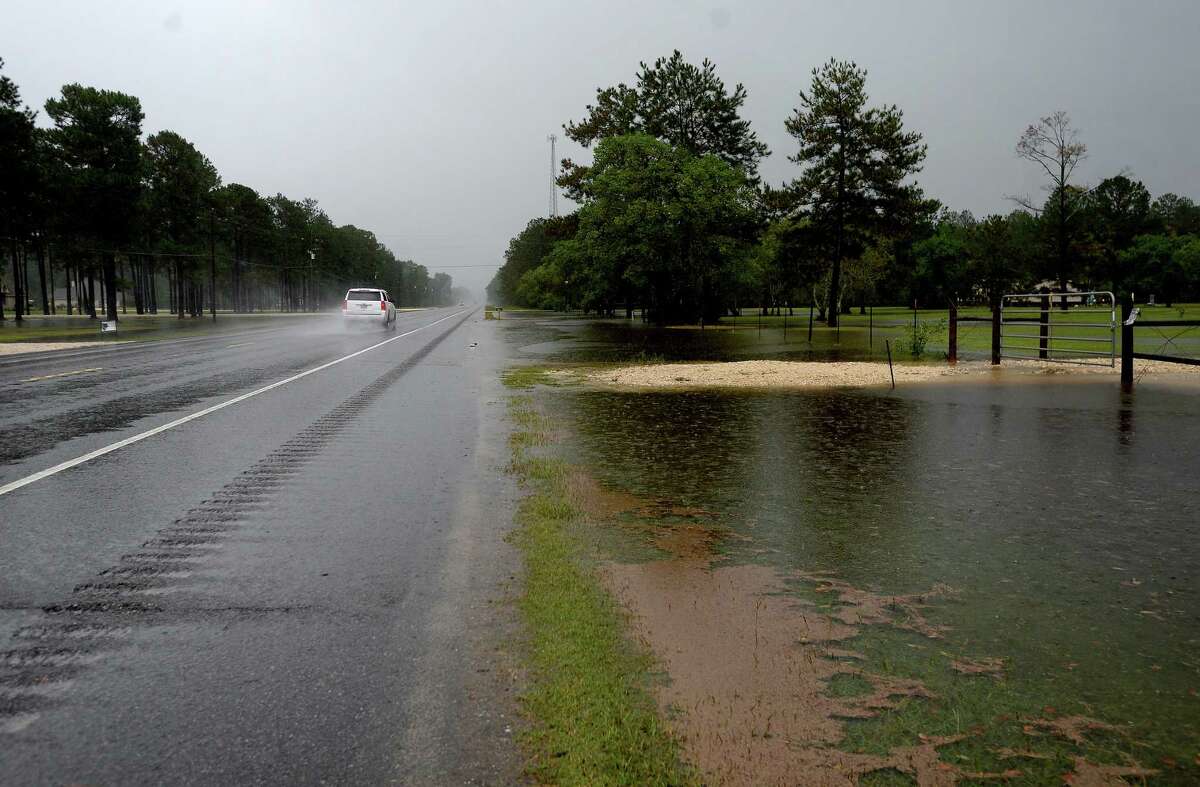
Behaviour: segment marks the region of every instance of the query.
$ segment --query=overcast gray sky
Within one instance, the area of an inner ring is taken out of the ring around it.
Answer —
[[[746,114],[772,151],[762,174],[777,184],[796,174],[787,157],[794,147],[782,127],[813,67],[832,57],[853,59],[869,70],[868,88],[874,103],[897,103],[930,147],[921,183],[929,194],[953,207],[981,214],[1009,210],[1006,194],[1037,192],[1037,172],[1013,155],[1016,138],[1027,124],[1057,108],[1069,111],[1091,152],[1080,177],[1092,182],[1127,167],[1156,194],[1171,191],[1200,199],[1200,1],[1043,2],[683,2],[317,2],[69,2],[5,0],[0,15],[0,54],[27,103],[38,108],[65,83],[74,81],[135,94],[144,104],[146,133],[171,128],[191,140],[214,161],[226,182],[241,182],[265,193],[316,198],[334,221],[371,229],[397,254],[453,274],[456,282],[481,289],[495,268],[448,268],[499,264],[508,239],[548,206],[549,134],[580,114],[598,86],[633,80],[638,64],[679,48],[691,62],[712,58],[726,83],[744,82],[749,92]],[[580,152],[560,140],[559,154],[580,158]]]

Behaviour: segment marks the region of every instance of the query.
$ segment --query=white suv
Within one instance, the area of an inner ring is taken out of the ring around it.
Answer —
[[[386,329],[390,326],[394,327],[396,316],[396,307],[386,292],[380,289],[370,288],[348,289],[341,309],[344,325],[360,324],[368,324],[373,321]]]

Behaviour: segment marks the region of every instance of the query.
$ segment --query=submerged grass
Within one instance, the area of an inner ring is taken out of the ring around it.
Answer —
[[[545,369],[534,366],[522,366],[508,369],[502,375],[502,381],[508,388],[523,389],[529,389],[539,385],[555,385],[556,381]]]
[[[934,694],[934,699],[909,699],[876,717],[848,722],[840,748],[847,751],[881,755],[926,737],[964,735],[963,740],[940,749],[942,760],[970,772],[1021,771],[1006,780],[1008,784],[1027,785],[1058,783],[1073,770],[1075,757],[1085,757],[1092,763],[1121,766],[1136,765],[1158,769],[1152,783],[1195,784],[1200,776],[1200,758],[1186,734],[1164,739],[1117,716],[1102,715],[1102,721],[1112,722],[1112,729],[1086,728],[1081,740],[1073,741],[1038,725],[1041,720],[1097,716],[1097,709],[1080,695],[1078,686],[1062,678],[1048,682],[1038,678],[1038,667],[1009,665],[1000,676],[957,674],[951,667],[952,660],[965,658],[964,654],[946,652],[949,643],[877,626],[864,626],[861,634],[845,644],[867,656],[861,667],[876,675],[917,680]],[[831,696],[852,696],[866,688],[851,676],[839,676],[827,687]],[[864,785],[911,784],[901,773],[882,772],[863,777]]]
[[[525,590],[520,605],[530,636],[528,655],[532,676],[531,686],[521,699],[532,725],[523,738],[530,755],[529,775],[538,782],[563,785],[688,784],[695,780],[680,761],[679,746],[662,723],[646,683],[654,663],[646,651],[627,637],[623,612],[601,585],[588,558],[585,542],[575,531],[586,515],[573,500],[569,486],[570,467],[563,461],[531,453],[530,448],[550,442],[551,430],[530,396],[513,396],[508,410],[515,427],[510,468],[528,492],[519,505],[513,540],[524,556]],[[541,381],[542,370],[521,367],[504,374],[504,383],[512,388],[527,388]]]

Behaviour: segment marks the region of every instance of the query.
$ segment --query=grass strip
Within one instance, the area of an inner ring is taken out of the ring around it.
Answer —
[[[649,654],[627,636],[624,613],[599,582],[582,539],[573,531],[586,516],[570,495],[570,467],[561,460],[530,454],[530,447],[548,443],[551,433],[529,396],[512,396],[508,405],[515,427],[511,468],[528,493],[518,507],[513,542],[522,551],[525,567],[525,592],[519,604],[530,636],[528,653],[532,684],[521,700],[532,725],[522,738],[529,753],[528,775],[539,783],[565,785],[670,785],[695,783],[680,759],[678,745],[663,724],[647,686],[653,662]],[[522,387],[528,377],[507,378],[510,387]]]

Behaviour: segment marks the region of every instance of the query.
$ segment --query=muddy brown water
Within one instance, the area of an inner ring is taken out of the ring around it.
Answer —
[[[1172,781],[1200,776],[1200,703],[1200,413],[1200,388],[1147,381],[1125,396],[1112,380],[1019,379],[1005,382],[928,384],[889,389],[755,392],[616,392],[567,387],[549,395],[549,405],[576,437],[562,448],[608,487],[708,513],[736,537],[721,540],[717,565],[757,564],[774,568],[802,596],[813,584],[797,577],[827,573],[847,585],[885,594],[917,593],[940,584],[955,588],[955,598],[922,611],[931,624],[944,630],[944,648],[952,654],[1004,661],[1007,681],[1037,710],[1040,696],[1066,698],[1090,715],[1134,729],[1146,760],[1183,759]],[[602,362],[629,357],[629,330],[577,321],[541,321],[509,332],[531,361]],[[675,335],[640,332],[636,351],[670,360],[745,358],[752,351],[729,333]]]

